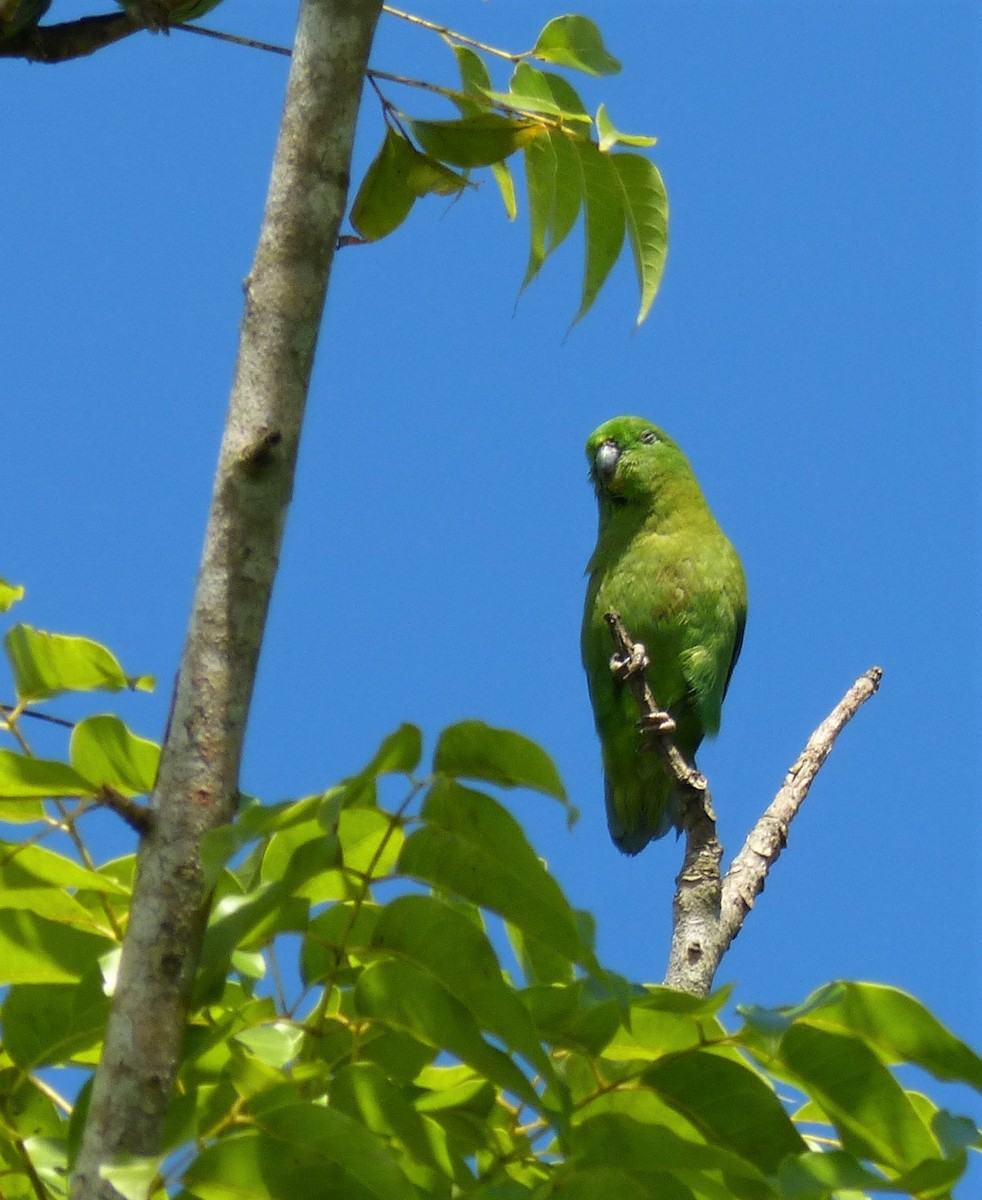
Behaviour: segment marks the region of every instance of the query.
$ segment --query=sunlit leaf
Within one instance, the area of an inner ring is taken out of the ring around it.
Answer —
[[[17,602],[21,600],[25,594],[25,590],[22,586],[10,584],[0,578],[0,612],[6,612]]]
[[[73,728],[70,745],[70,756],[73,767],[88,779],[100,786],[107,786],[129,797],[152,792],[159,763],[160,749],[157,743],[134,734],[118,717],[110,714],[101,714],[84,719]]]
[[[93,797],[98,794],[99,787],[66,764],[57,761],[40,759],[8,750],[0,750],[0,813],[3,807],[2,801],[48,797]]]
[[[940,1079],[964,1082],[982,1093],[982,1057],[957,1038],[915,998],[898,989],[881,984],[840,982],[816,994],[808,1008],[807,1022],[826,1028],[854,1032],[871,1045],[890,1063],[915,1063]]]
[[[103,953],[112,948],[114,943],[107,938],[49,920],[25,910],[0,909],[0,985],[24,983],[60,983],[77,981]]]
[[[577,69],[592,75],[608,75],[618,73],[621,68],[621,63],[607,52],[600,30],[592,20],[580,15],[563,15],[550,20],[540,33],[531,54],[536,57],[566,67]]]
[[[620,144],[641,147],[649,147],[656,144],[657,138],[646,135],[633,135],[624,133],[616,128],[608,115],[605,105],[600,104],[596,117],[596,124],[600,151],[606,152],[616,145]]]
[[[570,326],[575,325],[589,310],[618,257],[622,248],[625,231],[625,217],[622,190],[617,171],[611,162],[611,156],[602,154],[593,142],[578,141],[574,144],[582,175],[585,242],[585,265],[580,306]]]
[[[668,249],[668,198],[662,178],[656,166],[645,157],[628,153],[618,153],[608,157],[620,185],[623,208],[641,294],[641,301],[636,321],[639,326],[646,318],[657,293],[663,275]]]
[[[127,677],[116,657],[104,646],[86,638],[47,633],[22,624],[11,627],[4,639],[5,648],[13,670],[18,699],[30,701],[43,700],[67,691],[103,690],[117,692],[126,688],[149,691],[155,686],[151,676]]]
[[[98,1059],[110,1002],[101,990],[74,983],[22,985],[10,988],[3,1002],[4,1048],[18,1066],[27,1069],[70,1062],[94,1064]]]

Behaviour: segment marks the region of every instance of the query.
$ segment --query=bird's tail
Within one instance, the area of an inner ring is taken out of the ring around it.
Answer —
[[[674,827],[679,828],[679,798],[673,781],[668,776],[654,754],[646,756],[654,770],[645,770],[640,778],[636,775],[628,779],[613,781],[609,772],[605,776],[605,796],[608,827],[613,841],[622,852],[629,855],[636,855],[651,841],[663,837]]]

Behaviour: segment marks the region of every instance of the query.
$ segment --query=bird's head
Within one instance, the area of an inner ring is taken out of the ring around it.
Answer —
[[[590,475],[600,502],[608,501],[616,506],[631,505],[650,506],[656,498],[674,483],[693,478],[689,463],[676,443],[662,430],[643,418],[631,416],[620,416],[605,422],[587,440],[586,451],[590,467]]]

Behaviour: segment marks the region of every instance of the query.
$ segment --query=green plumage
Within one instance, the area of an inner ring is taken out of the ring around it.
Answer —
[[[633,638],[644,643],[651,663],[646,675],[657,702],[677,721],[676,744],[690,764],[703,737],[718,732],[722,702],[741,646],[747,610],[745,578],[739,557],[714,518],[683,452],[665,433],[640,417],[618,417],[602,425],[588,440],[586,450],[599,507],[598,542],[587,569],[589,577],[582,631],[582,654],[602,750],[608,825],[615,844],[627,854],[634,854],[678,824],[678,800],[658,754],[643,751],[636,725],[640,715],[628,689],[615,679],[608,666],[614,647],[603,614],[618,611]]]

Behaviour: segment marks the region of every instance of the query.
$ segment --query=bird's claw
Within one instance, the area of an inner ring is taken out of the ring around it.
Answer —
[[[664,710],[653,710],[643,716],[637,723],[637,727],[642,734],[665,735],[675,732],[677,725],[670,713]]]
[[[642,673],[646,670],[650,662],[645,648],[642,643],[633,643],[628,654],[614,654],[610,660],[610,669],[613,674],[620,682],[624,682],[635,675]]]

